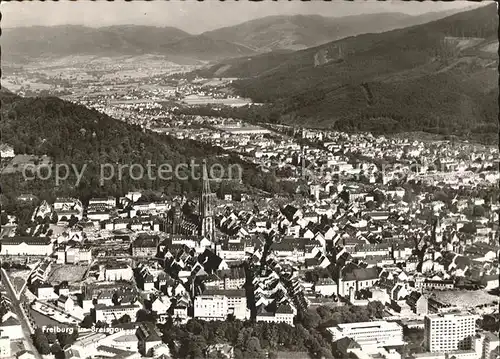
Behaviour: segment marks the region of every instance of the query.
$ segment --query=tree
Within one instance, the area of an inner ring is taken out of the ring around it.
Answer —
[[[150,322],[155,323],[156,321],[156,316],[153,314],[145,310],[141,309],[137,311],[136,318],[136,322]]]
[[[51,350],[50,345],[45,334],[42,330],[41,328],[37,328],[34,333],[33,336],[33,341],[35,346],[41,355],[46,355],[50,354]]]
[[[5,213],[1,213],[0,218],[1,225],[6,225],[8,222],[8,215]]]
[[[82,327],[87,329],[92,327],[93,325],[93,319],[91,315],[86,315],[80,325]]]
[[[485,213],[486,212],[484,207],[480,205],[475,205],[472,212],[473,216],[478,217],[484,217]]]
[[[315,328],[320,324],[321,320],[321,318],[317,311],[313,311],[309,310],[305,312],[304,313],[300,319],[301,323],[303,324],[305,328]]]
[[[49,343],[50,344],[54,344],[56,342],[57,338],[55,333],[51,332],[46,332],[45,334]]]
[[[463,233],[473,234],[476,233],[476,228],[475,224],[471,222],[468,222],[463,225],[463,226],[459,231]]]
[[[374,201],[380,206],[386,199],[385,194],[382,192],[378,190],[374,190],[372,194],[374,198]]]
[[[125,314],[119,319],[120,324],[121,323],[130,323],[131,321],[131,319],[129,315]]]
[[[75,326],[71,332],[65,332],[57,333],[57,338],[59,342],[63,348],[67,345],[72,344],[75,342],[78,337],[78,330]]]
[[[265,352],[262,350],[259,339],[257,337],[251,336],[246,343],[246,350],[243,351],[243,354],[244,358],[253,359],[264,359],[265,357]]]
[[[369,315],[378,318],[382,318],[384,313],[384,305],[379,301],[368,302],[367,308]]]
[[[58,221],[58,217],[56,212],[52,212],[50,219],[50,221],[52,224],[56,224]]]
[[[73,215],[72,214],[68,222],[69,227],[72,227],[78,223],[78,218]]]
[[[51,347],[51,353],[55,355],[57,355],[62,352],[63,352],[63,351],[60,344],[56,343],[54,343]]]

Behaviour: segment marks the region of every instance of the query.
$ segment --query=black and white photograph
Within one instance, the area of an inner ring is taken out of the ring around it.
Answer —
[[[491,1],[194,0],[114,1],[2,1],[1,10],[0,167],[0,359],[500,359],[500,272],[499,39],[498,3]]]

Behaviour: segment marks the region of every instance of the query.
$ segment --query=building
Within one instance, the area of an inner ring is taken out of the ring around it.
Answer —
[[[483,359],[493,359],[498,357],[499,351],[499,338],[498,334],[494,334],[490,332],[485,332],[484,345]]]
[[[159,323],[164,323],[168,318],[169,317],[168,312],[172,305],[172,303],[169,297],[167,296],[162,296],[155,298],[151,303],[151,309],[158,317],[158,319],[157,319]]]
[[[394,322],[380,321],[375,321],[371,322],[367,322],[339,324],[334,327],[327,328],[327,331],[331,334],[333,342],[346,337],[350,338],[359,344],[363,350],[373,348],[379,348],[387,346],[398,346],[404,344],[403,337],[403,328],[398,324]]]
[[[279,323],[285,323],[291,326],[294,326],[294,319],[295,315],[294,310],[289,304],[282,304],[278,306],[275,312],[269,311],[262,307],[258,308],[256,318],[256,322]]]
[[[140,235],[132,244],[132,256],[139,257],[156,257],[159,243],[160,241],[158,236],[154,235]]]
[[[474,351],[470,350],[455,350],[457,351],[452,351],[448,353],[434,353],[430,352],[416,353],[409,358],[414,359],[478,359],[477,355]]]
[[[7,337],[11,340],[15,340],[24,338],[24,336],[20,321],[18,319],[15,314],[11,313],[7,313],[2,319],[2,323],[0,323],[0,332],[2,337]]]
[[[54,250],[53,244],[50,238],[42,237],[5,237],[0,240],[0,248],[1,246],[0,255],[17,256],[48,256],[52,254]]]
[[[476,333],[476,316],[469,314],[446,313],[446,314],[427,315],[424,320],[424,327],[425,333],[424,340],[424,344],[427,350],[431,352],[449,352],[459,350],[469,350],[471,347],[471,341]]]
[[[194,317],[204,320],[226,320],[227,316],[233,314],[236,319],[243,320],[248,319],[250,315],[244,290],[207,290],[201,295],[196,297],[194,301]]]
[[[16,354],[17,359],[36,359],[36,357],[33,352],[26,350],[22,350]]]
[[[75,217],[79,220],[81,220],[83,216],[83,206],[80,200],[73,198],[57,198],[53,205],[54,211],[58,217],[58,221],[68,221],[71,217]]]
[[[75,264],[83,262],[84,263],[90,263],[92,260],[91,248],[77,247],[68,247],[66,248],[65,257],[66,257],[65,262],[68,264]]]
[[[54,289],[51,284],[46,283],[42,283],[36,286],[36,294],[39,300],[42,300],[55,299],[57,296],[54,291]]]
[[[136,333],[138,340],[138,345],[139,351],[142,355],[146,356],[150,356],[152,352],[155,347],[162,344],[161,334],[157,330],[154,324],[150,323],[141,323],[138,328]]]
[[[13,148],[10,145],[6,144],[0,144],[0,157],[3,158],[10,158],[15,157],[15,153]]]
[[[65,295],[61,295],[58,299],[57,304],[58,307],[62,309],[67,313],[71,312],[72,311],[74,307],[74,303],[73,299]]]
[[[407,297],[406,302],[415,314],[420,315],[427,315],[429,311],[428,298],[420,292],[414,291]]]
[[[321,295],[326,296],[331,296],[338,293],[338,288],[337,284],[332,278],[328,277],[324,278],[320,278],[313,288],[315,288],[315,292]]]
[[[125,263],[112,263],[105,265],[104,269],[105,279],[107,281],[116,281],[121,280],[128,281],[133,278],[133,270]]]
[[[89,206],[94,205],[103,205],[107,207],[108,208],[115,208],[116,206],[116,198],[109,196],[111,197],[103,198],[93,198],[89,200]]]
[[[231,346],[227,344],[213,344],[208,347],[205,351],[207,357],[214,357],[213,353],[216,353],[215,357],[219,358],[230,359],[234,358],[234,348]]]
[[[211,192],[208,173],[206,163],[205,161],[203,164],[202,191],[199,202],[200,230],[200,235],[206,238],[215,243],[215,231],[214,214],[213,212],[215,203],[215,193]]]
[[[1,338],[0,336],[0,358],[7,358],[11,356],[11,349],[10,342],[10,338],[6,336],[2,336]]]
[[[114,306],[110,306],[103,304],[95,304],[95,318],[96,322],[100,322],[99,321],[110,324],[114,319],[119,319],[125,315],[128,315],[133,321],[136,317],[136,314],[139,309],[141,309],[141,306],[137,304],[120,305]]]

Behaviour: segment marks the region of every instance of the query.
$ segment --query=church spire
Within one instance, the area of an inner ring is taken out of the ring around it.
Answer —
[[[211,194],[210,184],[209,179],[207,167],[205,159],[203,162],[203,166],[202,171],[203,169],[202,178],[202,195],[205,194]]]
[[[206,161],[203,161],[202,174],[202,189],[199,204],[200,226],[200,235],[207,238],[215,244],[215,233],[213,213],[214,195],[211,191],[209,182],[210,180],[208,174]]]

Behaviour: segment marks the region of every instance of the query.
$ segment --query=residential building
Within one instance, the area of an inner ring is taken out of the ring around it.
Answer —
[[[158,331],[153,323],[141,323],[138,328],[136,334],[138,339],[138,343],[139,351],[142,355],[147,356],[151,356],[154,348],[162,344],[161,334]]]
[[[498,358],[499,352],[499,343],[500,343],[498,334],[496,334],[489,332],[485,332],[484,345],[483,359],[493,359]]]
[[[449,352],[457,350],[470,350],[472,337],[476,334],[476,316],[471,314],[453,313],[427,315],[424,320],[425,333],[424,344],[427,350],[431,352]]]
[[[225,320],[229,314],[234,315],[236,319],[243,320],[248,319],[250,315],[244,290],[238,289],[236,290],[207,290],[201,295],[196,297],[194,301],[194,317],[205,320]]]
[[[20,321],[15,314],[11,313],[7,313],[2,319],[2,323],[0,323],[0,332],[1,336],[6,336],[11,340],[15,340],[24,338],[24,336]]]
[[[153,236],[149,235],[140,235],[132,244],[132,256],[139,257],[155,257],[157,253],[159,242],[159,237],[154,235]]]
[[[66,263],[69,264],[77,264],[82,262],[85,263],[90,263],[92,260],[92,255],[91,250],[90,248],[80,247],[67,247],[65,257],[66,255]]]
[[[105,281],[114,281],[123,280],[128,281],[132,279],[133,275],[133,271],[130,266],[125,263],[110,263],[105,266],[104,269]]]
[[[407,303],[415,314],[420,315],[427,315],[429,311],[428,306],[428,300],[427,296],[423,295],[423,294],[416,291],[414,291],[407,297],[406,301]]]
[[[256,321],[259,322],[285,323],[291,326],[294,326],[295,313],[292,307],[288,304],[282,304],[273,312],[267,310],[263,307],[258,308],[257,312]]]

